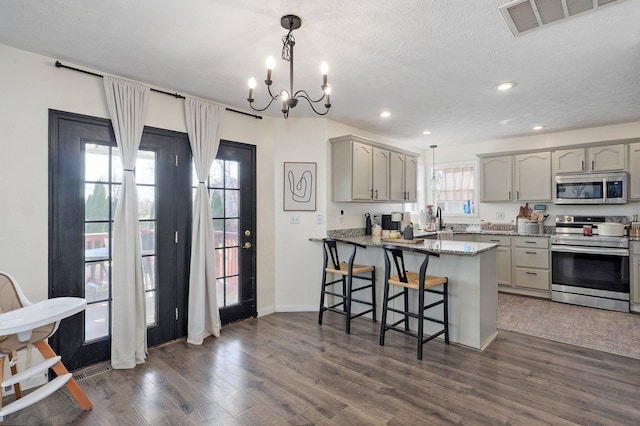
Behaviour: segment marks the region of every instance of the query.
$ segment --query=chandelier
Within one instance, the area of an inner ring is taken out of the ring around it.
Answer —
[[[253,104],[254,100],[254,90],[256,86],[256,81],[253,77],[249,79],[249,96],[247,99],[251,108],[255,111],[263,111],[270,107],[273,102],[279,99],[282,101],[282,112],[285,119],[288,118],[290,109],[294,108],[298,103],[299,99],[305,99],[309,104],[314,112],[319,115],[326,115],[331,107],[330,98],[331,87],[327,82],[328,67],[325,61],[321,64],[322,82],[321,88],[323,92],[321,97],[315,100],[304,90],[298,90],[294,92],[294,80],[293,76],[294,68],[294,51],[295,39],[293,35],[293,31],[301,27],[301,20],[298,16],[292,15],[286,15],[281,18],[281,26],[289,32],[282,39],[283,44],[282,51],[282,59],[289,62],[289,90],[285,89],[280,90],[275,96],[271,91],[272,79],[272,72],[275,62],[273,57],[267,58],[267,77],[265,81],[270,99],[267,105],[263,108],[255,108]],[[318,110],[313,106],[324,100],[324,112]]]

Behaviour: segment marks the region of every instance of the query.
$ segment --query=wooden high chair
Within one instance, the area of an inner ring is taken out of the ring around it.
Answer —
[[[92,409],[92,404],[72,376],[46,341],[58,328],[60,320],[84,310],[86,306],[86,300],[81,298],[67,297],[54,298],[33,304],[28,300],[13,277],[6,273],[0,271],[0,382],[3,389],[8,386],[13,386],[17,400],[3,407],[0,398],[0,422],[6,416],[31,405],[47,397],[64,385],[83,410]],[[57,374],[56,378],[23,396],[19,383],[46,372],[51,368]],[[30,366],[30,352],[33,346],[38,350],[46,360],[36,365]],[[22,372],[17,371],[17,352],[26,348],[26,367]],[[10,377],[4,378],[4,363],[8,359],[11,372]]]

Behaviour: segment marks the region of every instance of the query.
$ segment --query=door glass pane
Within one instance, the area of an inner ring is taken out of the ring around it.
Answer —
[[[155,221],[141,221],[139,224],[140,235],[141,239],[142,254],[147,255],[156,254],[156,239],[155,235],[156,223]]]
[[[234,276],[225,278],[225,288],[226,292],[225,299],[225,303],[228,305],[236,304],[239,303],[238,280],[238,275]]]
[[[88,304],[85,313],[85,340],[86,342],[109,336],[110,312],[110,303],[105,301],[98,303]]]
[[[140,186],[139,184],[137,188],[138,192],[138,205],[139,219],[156,219],[155,187],[156,186]]]
[[[111,168],[112,172],[112,182],[117,183],[122,183],[122,165],[119,150],[120,149],[116,147],[112,147],[111,150],[112,154],[111,155],[111,160],[112,164]]]
[[[110,212],[109,189],[109,185],[100,183],[85,183],[85,221],[102,220],[108,220]]]
[[[135,173],[136,173],[136,180],[137,184],[142,184],[155,185],[155,179],[156,153],[152,151],[139,151],[137,157]]]
[[[210,189],[211,207],[212,214],[212,218],[222,218],[225,216],[224,203],[224,190],[220,189]]]
[[[89,303],[100,301],[108,301],[110,293],[110,261],[101,261],[99,262],[89,262],[85,263],[85,297]]]
[[[228,190],[230,188],[233,189],[239,189],[239,163],[232,161],[225,161],[225,168],[226,172],[225,177],[225,186]]]
[[[214,239],[214,246],[217,248],[224,247],[225,232],[224,231],[224,219],[213,219]]]
[[[108,146],[92,144],[85,144],[85,181],[93,182],[97,182],[99,181],[104,182],[108,181],[109,171],[109,156],[110,152]]]
[[[222,160],[215,160],[212,165],[209,175],[209,187],[214,188],[222,188],[224,185],[224,171],[223,173],[224,161]]]
[[[156,297],[157,293],[154,289],[154,291],[150,291],[146,293],[146,322],[147,326],[149,326],[157,324],[157,302]]]
[[[142,260],[143,278],[145,290],[153,290],[157,289],[156,268],[156,256],[143,256]]]
[[[239,200],[240,190],[226,190],[225,193],[226,198],[225,203],[225,217],[235,217],[239,216]]]

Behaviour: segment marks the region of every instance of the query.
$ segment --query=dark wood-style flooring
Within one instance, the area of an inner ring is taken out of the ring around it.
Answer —
[[[425,345],[424,361],[417,361],[413,339],[398,333],[389,333],[384,348],[378,345],[378,326],[365,319],[353,320],[351,336],[344,333],[342,317],[328,313],[322,326],[318,326],[316,313],[277,313],[224,327],[220,339],[208,338],[203,346],[193,346],[181,341],[151,350],[146,363],[132,370],[115,370],[79,381],[94,405],[93,411],[81,412],[64,390],[39,403],[6,418],[4,424],[136,424],[171,425],[209,424],[222,425],[246,424],[265,425],[302,424],[373,425],[423,425],[454,424],[477,425],[587,424],[630,425],[640,423],[640,361],[628,358],[504,331],[483,353],[434,340]]]

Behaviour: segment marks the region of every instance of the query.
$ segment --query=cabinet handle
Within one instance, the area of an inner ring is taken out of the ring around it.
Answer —
[[[536,241],[525,241],[526,244],[536,244]]]
[[[585,164],[584,160],[581,160],[581,170],[584,171],[585,169]]]
[[[527,251],[524,253],[529,254],[535,255],[538,253],[534,252]]]
[[[516,193],[516,199],[519,200],[519,190],[517,190]]]
[[[370,198],[373,199],[374,197],[374,191],[375,190],[371,189],[371,193]]]
[[[511,191],[509,191],[508,194],[508,199],[511,200]]]
[[[537,275],[537,273],[533,272],[526,271],[525,273],[528,275]]]
[[[491,239],[488,241],[493,242],[500,242],[500,240],[496,239]]]
[[[592,160],[591,170],[595,170],[595,160]]]
[[[378,199],[378,191],[376,188],[375,193],[375,199]]]

